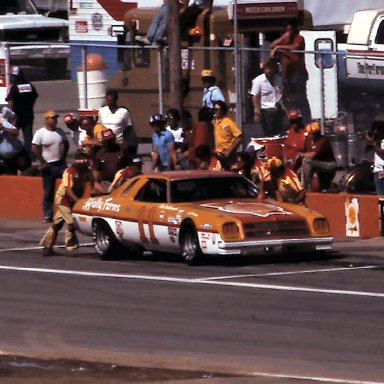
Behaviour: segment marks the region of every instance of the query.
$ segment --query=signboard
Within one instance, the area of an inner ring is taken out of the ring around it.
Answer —
[[[237,3],[237,13],[238,19],[253,19],[276,18],[293,18],[298,16],[298,10],[297,1],[291,1],[287,0],[283,1],[273,0],[275,1],[266,0],[257,2],[255,1],[248,3]]]
[[[360,237],[360,231],[359,208],[359,203],[358,198],[351,198],[347,197],[345,201],[345,205],[346,227],[346,237]]]

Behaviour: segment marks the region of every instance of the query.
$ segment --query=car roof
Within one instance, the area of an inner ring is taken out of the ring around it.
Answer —
[[[157,178],[162,177],[166,178],[170,180],[176,180],[188,178],[207,178],[216,177],[214,178],[221,177],[244,177],[234,172],[224,171],[220,171],[198,170],[183,170],[179,171],[168,171],[156,173],[146,173],[142,175],[150,179],[152,177]]]

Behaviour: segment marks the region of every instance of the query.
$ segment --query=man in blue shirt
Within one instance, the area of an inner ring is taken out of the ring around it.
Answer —
[[[153,128],[154,132],[152,136],[152,169],[155,171],[173,170],[174,148],[174,138],[173,134],[169,131],[165,129],[166,124],[166,120],[165,116],[159,113],[154,113],[150,118],[150,124]]]

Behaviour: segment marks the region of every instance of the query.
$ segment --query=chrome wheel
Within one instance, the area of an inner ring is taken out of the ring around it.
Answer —
[[[117,241],[114,235],[109,227],[106,223],[102,222],[93,222],[93,237],[95,250],[98,255],[102,258],[109,258],[112,254],[117,245]]]
[[[198,236],[196,229],[193,223],[189,223],[191,224],[186,225],[182,228],[181,235],[181,241],[180,239],[182,258],[183,256],[184,261],[191,265],[196,263],[201,257],[202,253],[199,245]]]

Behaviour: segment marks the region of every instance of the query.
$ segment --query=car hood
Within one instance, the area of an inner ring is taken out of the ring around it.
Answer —
[[[265,219],[280,220],[280,219],[289,220],[301,218],[301,216],[286,208],[269,202],[260,202],[253,199],[243,199],[241,200],[232,200],[208,202],[201,203],[199,206],[204,209],[214,210],[231,216],[241,220],[250,222],[253,221],[258,221],[263,218]]]

